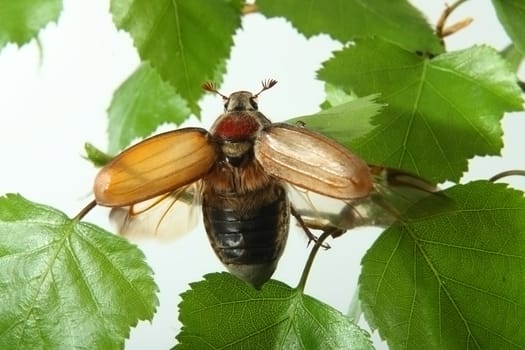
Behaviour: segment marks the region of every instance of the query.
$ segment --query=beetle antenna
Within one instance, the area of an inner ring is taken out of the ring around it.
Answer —
[[[262,81],[262,88],[259,92],[254,95],[255,98],[259,96],[262,92],[271,88],[275,85],[277,84],[277,80],[271,79],[267,79]]]
[[[206,91],[211,92],[217,94],[223,98],[224,99],[228,99],[228,97],[224,95],[217,90],[215,85],[213,82],[209,81],[204,83],[200,86]]]

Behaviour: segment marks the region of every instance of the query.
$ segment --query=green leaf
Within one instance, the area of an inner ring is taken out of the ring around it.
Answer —
[[[148,60],[164,80],[170,82],[178,93],[186,100],[192,112],[198,115],[199,110],[197,102],[203,94],[201,84],[208,80],[213,80],[218,84],[224,70],[224,62],[229,56],[235,31],[240,28],[241,6],[242,0],[219,0],[213,1],[203,0],[181,1],[161,0],[157,1],[141,0],[111,0],[111,11],[113,15],[113,19],[119,29],[127,30],[131,35],[142,60]]]
[[[508,65],[495,50],[484,46],[477,46],[465,50],[443,54],[431,59],[414,54],[382,40],[357,40],[356,45],[336,53],[334,57],[325,64],[318,74],[321,79],[362,96],[379,92],[387,106],[380,115],[373,118],[374,130],[359,139],[346,141],[348,146],[369,162],[408,170],[436,182],[447,180],[457,181],[467,167],[467,160],[475,155],[498,155],[502,146],[502,132],[500,122],[504,112],[522,110],[522,102],[520,90],[516,82],[515,74],[509,71]]]
[[[174,349],[210,349],[227,348],[260,349],[293,349],[297,348],[308,349],[373,349],[368,334],[357,326],[347,317],[336,310],[277,281],[269,281],[259,292],[245,283],[226,273],[205,275],[205,280],[191,285],[192,289],[182,294],[179,317],[184,326],[177,338],[180,342]]]
[[[405,0],[353,0],[339,1],[313,0],[306,3],[302,0],[257,0],[257,4],[261,12],[267,16],[281,16],[286,18],[301,32],[308,37],[323,33],[327,33],[335,39],[345,43],[356,38],[377,36],[410,50],[428,52],[436,54],[444,51],[439,39],[434,35],[433,30],[420,12]]]
[[[331,107],[337,106],[344,103],[349,102],[357,98],[354,94],[349,94],[340,88],[328,83],[325,83],[325,89],[326,99],[321,105],[321,109],[327,109]]]
[[[494,184],[487,181],[478,181],[464,185],[458,185],[443,192],[455,204],[450,207],[435,207],[436,196],[428,197],[416,205],[404,222],[399,222],[385,231],[369,250],[362,261],[362,272],[360,278],[360,297],[365,316],[387,341],[391,349],[504,349],[523,348],[525,340],[525,199],[522,192],[511,189],[502,184]]]
[[[75,348],[98,349],[113,349],[122,348],[131,326],[135,326],[139,320],[152,319],[157,303],[156,286],[152,278],[152,272],[145,262],[141,251],[123,239],[102,230],[92,225],[67,218],[63,213],[46,206],[30,202],[18,195],[10,194],[0,198],[0,294],[2,298],[0,305],[0,349],[71,349]]]
[[[20,46],[35,38],[39,31],[49,23],[57,21],[62,9],[62,0],[18,0],[14,1],[6,0],[0,0],[0,49],[5,46],[8,42],[16,43]]]
[[[304,123],[307,128],[314,130],[326,135],[343,144],[347,143],[349,139],[357,138],[373,129],[371,122],[372,117],[378,114],[385,105],[377,102],[378,94],[356,99],[324,110],[316,114],[294,118],[287,121],[292,124],[299,123]]]
[[[171,85],[163,81],[154,69],[147,63],[143,63],[137,69],[115,92],[108,111],[109,122],[108,129],[108,152],[114,154],[120,151],[130,144],[132,140],[148,136],[156,130],[163,123],[181,124],[191,113],[184,100],[175,91]]]
[[[516,73],[517,73],[519,69],[524,58],[525,54],[519,51],[514,44],[510,44],[503,50],[501,52],[502,57],[505,58],[510,65],[512,71]]]
[[[492,0],[498,18],[507,33],[512,40],[514,44],[520,50],[522,54],[525,54],[525,2],[522,0]]]
[[[93,144],[86,142],[84,145],[84,150],[86,151],[86,155],[84,158],[92,162],[95,167],[101,167],[105,165],[111,161],[113,157],[113,156],[110,155],[102,151],[94,146]]]

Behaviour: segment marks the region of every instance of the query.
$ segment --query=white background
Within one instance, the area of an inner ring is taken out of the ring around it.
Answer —
[[[73,216],[89,201],[92,182],[97,170],[82,158],[84,141],[90,141],[102,149],[106,147],[106,111],[114,90],[138,65],[139,59],[127,33],[116,31],[108,11],[108,2],[85,0],[65,0],[64,10],[57,25],[51,24],[41,33],[42,57],[35,41],[20,48],[10,45],[0,51],[0,193],[17,192],[29,199],[56,207]],[[266,19],[256,13],[243,18],[242,30],[237,33],[225,81],[220,90],[225,94],[241,89],[257,90],[262,79],[271,77],[280,81],[277,86],[260,97],[260,110],[274,121],[281,121],[296,116],[315,113],[324,98],[323,84],[315,79],[315,72],[339,45],[323,35],[307,40],[282,19]],[[165,349],[171,347],[180,326],[177,319],[178,294],[187,289],[189,282],[200,280],[203,273],[224,270],[211,251],[201,224],[196,231],[173,243],[167,244],[148,242],[141,244],[154,271],[160,290],[160,307],[152,323],[142,322],[131,334],[126,349]],[[363,229],[352,232],[332,243],[332,250],[320,253],[307,284],[306,292],[345,312],[356,287],[360,258],[378,234],[378,230]],[[486,43],[500,49],[506,46],[508,39],[498,23],[488,0],[467,1],[452,17],[450,23],[468,16],[475,18],[473,24],[446,41],[449,50],[465,48],[477,43]],[[475,158],[463,181],[488,177],[502,170],[525,168],[522,152],[523,114],[513,114],[504,118],[505,146],[502,157]],[[293,286],[297,283],[308,251],[302,233],[292,232],[284,255],[274,277]],[[215,96],[207,96],[202,102],[202,123],[194,118],[184,124],[208,127],[222,111],[222,101]],[[437,0],[414,1],[434,24],[445,3]],[[85,219],[109,229],[106,209],[97,208]],[[513,184],[523,188],[525,180],[513,179]]]

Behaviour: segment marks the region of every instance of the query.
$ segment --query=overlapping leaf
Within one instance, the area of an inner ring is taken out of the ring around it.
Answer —
[[[325,83],[325,92],[326,98],[323,102],[320,107],[323,109],[327,109],[331,107],[337,106],[344,103],[354,100],[356,96],[347,93],[343,90],[329,83]]]
[[[261,12],[267,16],[282,16],[288,19],[297,29],[308,37],[322,33],[327,33],[337,40],[347,42],[356,38],[376,36],[397,44],[402,47],[415,51],[422,51],[436,53],[442,52],[443,48],[422,14],[406,0],[353,0],[339,1],[313,0],[306,3],[302,0],[283,1],[279,0],[258,0],[257,4]]]
[[[62,0],[18,0],[16,1],[2,1],[0,4],[0,49],[9,42],[15,43],[19,45],[22,45],[28,42],[36,36],[40,30],[46,26],[50,22],[56,21],[58,18],[62,9]]]
[[[517,49],[515,45],[514,44],[510,44],[503,50],[501,52],[502,57],[504,57],[510,65],[511,70],[514,72],[518,72],[518,71],[525,56],[525,53],[524,53]]]
[[[340,141],[345,143],[369,162],[409,170],[437,182],[445,180],[458,180],[467,166],[467,160],[475,155],[499,154],[502,145],[500,120],[506,111],[522,110],[522,101],[515,77],[499,54],[489,47],[479,46],[461,51],[448,53],[429,59],[380,40],[369,39],[357,41],[356,45],[336,53],[334,58],[325,63],[319,74],[320,78],[335,85],[340,86],[361,96],[381,92],[382,101],[388,103],[381,114],[373,118],[374,130],[357,140],[346,139]],[[354,121],[349,117],[349,126]]]
[[[32,203],[17,195],[8,195],[0,198],[0,321],[0,349],[71,349],[75,348],[106,349],[122,348],[125,339],[129,334],[130,327],[142,319],[151,319],[157,305],[156,288],[150,268],[145,264],[143,254],[134,246],[123,239],[88,224],[68,219],[64,214],[45,206]]]
[[[171,83],[175,89],[187,102],[190,108],[197,115],[199,111],[197,102],[203,93],[200,85],[207,80],[220,81],[224,67],[224,61],[228,58],[233,41],[232,36],[240,26],[240,18],[241,0],[225,0],[211,1],[203,0],[181,1],[161,0],[157,1],[141,0],[111,0],[111,11],[117,27],[130,33],[142,59],[150,61],[163,79]]]
[[[444,192],[452,205],[436,207],[436,200],[443,200],[437,196],[429,197],[417,204],[403,223],[396,224],[383,233],[363,258],[360,280],[360,297],[366,318],[376,327],[388,342],[391,349],[521,349],[525,343],[525,235],[525,200],[522,192],[510,189],[504,185],[480,181],[464,185],[458,185]]]
[[[180,319],[184,326],[177,338],[180,342],[174,349],[231,348],[250,349],[372,349],[368,334],[355,325],[350,319],[334,309],[279,282],[269,281],[259,292],[227,273],[206,275],[206,280],[192,284],[192,289],[182,294],[182,301],[180,305]]]
[[[521,0],[492,0],[494,6],[496,10],[496,13],[505,30],[516,46],[520,50],[522,54],[525,54],[525,2]]]
[[[171,85],[163,81],[156,71],[147,63],[143,63],[115,92],[108,113],[109,120],[108,131],[108,153],[114,154],[128,146],[133,139],[146,137],[156,130],[158,126],[164,123],[171,123],[176,125],[182,123],[191,113],[184,99],[179,96]]]
[[[356,138],[370,131],[373,127],[371,120],[373,116],[377,115],[384,106],[376,101],[379,95],[373,95],[361,98],[358,98],[324,110],[316,114],[294,118],[286,122],[294,124],[299,122],[304,124],[310,129],[312,129],[331,137],[338,141],[345,140],[349,138]],[[349,117],[356,122],[348,123]]]

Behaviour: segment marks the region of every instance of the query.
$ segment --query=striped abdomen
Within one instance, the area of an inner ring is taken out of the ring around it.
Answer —
[[[285,190],[277,183],[271,182],[266,186],[257,190],[243,193],[223,193],[205,192],[203,196],[203,210],[205,227],[211,244],[218,257],[231,273],[258,288],[270,278],[284,249],[287,237],[289,225],[289,205]]]

